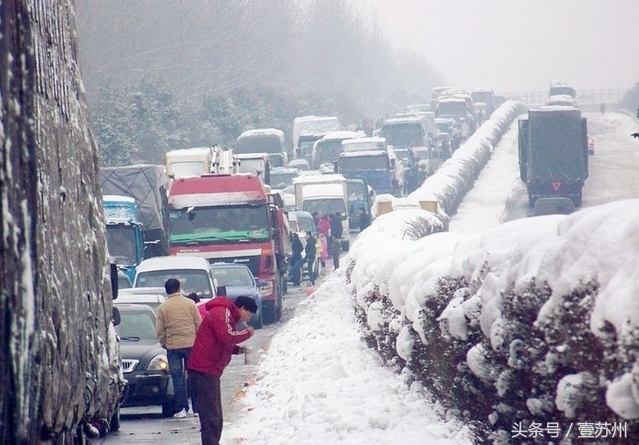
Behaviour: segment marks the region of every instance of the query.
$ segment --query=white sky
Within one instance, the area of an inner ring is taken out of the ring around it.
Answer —
[[[430,65],[441,72],[447,83],[470,90],[479,87],[489,87],[500,93],[511,93],[529,91],[546,91],[550,81],[566,81],[578,90],[632,88],[639,80],[639,45],[636,38],[639,13],[639,2],[632,0],[455,0],[357,0],[368,7],[379,12],[379,19],[397,42],[406,42],[424,52]]]
[[[499,286],[514,276],[522,278],[534,274],[561,291],[583,277],[598,276],[601,285],[593,317],[593,330],[601,319],[608,319],[620,329],[628,314],[639,314],[639,304],[636,300],[639,240],[634,229],[639,222],[639,201],[623,201],[586,209],[568,216],[556,215],[523,219],[500,224],[507,196],[502,190],[512,188],[513,170],[517,169],[515,127],[510,127],[482,172],[468,199],[463,201],[451,222],[450,231],[413,241],[404,240],[402,223],[414,210],[395,211],[380,217],[354,242],[349,254],[358,258],[351,278],[358,290],[374,283],[387,290],[394,305],[410,320],[428,286],[433,286],[438,274],[470,274],[489,262],[494,269],[492,277],[487,277],[475,296],[483,301],[479,325],[495,346],[501,340],[493,323],[500,315],[495,309]],[[341,269],[329,277],[297,310],[295,318],[282,327],[261,359],[256,380],[239,402],[242,406],[238,421],[224,427],[222,444],[265,445],[289,444],[320,445],[346,443],[350,445],[389,444],[419,445],[470,444],[465,427],[436,417],[439,408],[425,402],[419,387],[406,388],[401,377],[379,365],[379,359],[360,339],[343,273]],[[629,373],[612,385],[606,401],[613,410],[639,418],[639,406],[630,396],[631,378]],[[468,322],[464,307],[450,304],[446,315],[452,336],[463,338]],[[636,123],[629,117],[609,113],[604,118],[618,134],[618,143],[628,144],[628,133],[636,130]],[[557,390],[557,404],[569,410],[571,397],[560,384]],[[411,351],[409,338],[399,333],[398,351]],[[476,208],[472,203],[485,196],[481,219],[475,218]],[[468,355],[471,369],[481,372],[481,365]],[[540,317],[556,302],[553,296],[540,312]],[[376,318],[371,306],[369,310],[369,325],[375,325]],[[566,377],[576,382],[581,377],[576,374]]]

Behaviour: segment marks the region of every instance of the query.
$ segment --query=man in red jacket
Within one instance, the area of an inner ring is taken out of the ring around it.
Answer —
[[[250,326],[240,330],[235,327],[238,322],[247,323],[257,311],[257,304],[253,298],[246,296],[239,296],[233,301],[224,297],[217,297],[207,302],[206,307],[207,312],[197,333],[187,367],[194,392],[198,396],[194,402],[200,420],[202,445],[218,445],[221,437],[223,422],[220,381],[220,377],[231,359],[231,355],[245,352],[244,348],[237,345],[247,340],[253,335],[254,331]]]

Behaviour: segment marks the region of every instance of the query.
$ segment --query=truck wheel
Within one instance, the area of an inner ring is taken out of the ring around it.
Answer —
[[[259,316],[256,319],[253,324],[253,326],[255,329],[259,329],[263,328],[263,312],[264,308],[263,307],[261,312],[260,310]]]

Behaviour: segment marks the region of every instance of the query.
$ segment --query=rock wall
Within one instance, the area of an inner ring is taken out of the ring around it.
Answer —
[[[72,443],[82,422],[99,417],[109,418],[115,408],[120,389],[118,350],[111,325],[112,303],[98,175],[97,149],[90,131],[78,63],[74,7],[72,1],[34,2],[28,0],[0,1],[0,90],[2,106],[0,110],[0,201],[2,208],[0,216],[0,285],[2,290],[0,304],[0,444]]]

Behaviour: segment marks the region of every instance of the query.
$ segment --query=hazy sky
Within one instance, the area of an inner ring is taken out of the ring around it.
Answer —
[[[610,88],[628,89],[639,81],[639,0],[358,0],[379,12],[379,18],[398,42],[407,42],[424,53],[430,65],[439,70],[449,84],[467,89],[489,87],[500,93],[546,90],[551,81],[565,80],[578,90]]]

